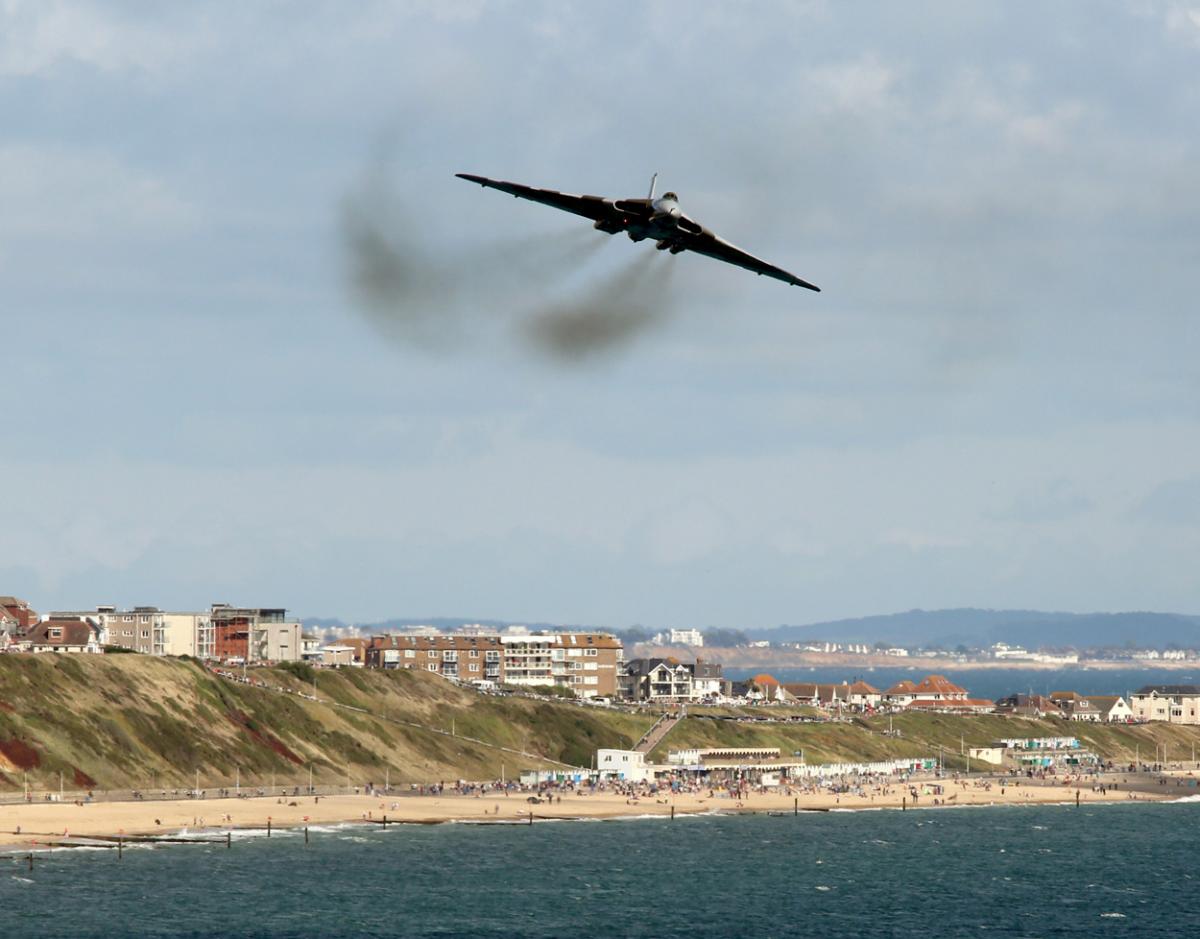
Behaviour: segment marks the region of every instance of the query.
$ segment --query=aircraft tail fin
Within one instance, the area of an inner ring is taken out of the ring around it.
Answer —
[[[656,182],[658,174],[657,172],[653,174],[651,181],[648,197],[649,201],[653,201],[655,194]]]

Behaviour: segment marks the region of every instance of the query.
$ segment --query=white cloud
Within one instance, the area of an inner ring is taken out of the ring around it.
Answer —
[[[866,55],[856,60],[808,69],[802,75],[802,83],[807,87],[799,93],[815,98],[814,104],[819,111],[865,113],[899,109],[902,103],[897,89],[902,73],[873,55]]]
[[[1200,48],[1200,5],[1187,2],[1169,2],[1164,14],[1166,26],[1169,33],[1176,38]]]
[[[198,21],[186,29],[173,30],[150,22],[150,17],[118,16],[111,5],[57,0],[4,0],[0,7],[0,75],[21,76],[42,75],[62,66],[73,64],[88,66],[104,72],[134,71],[159,71],[176,62],[201,40]]]

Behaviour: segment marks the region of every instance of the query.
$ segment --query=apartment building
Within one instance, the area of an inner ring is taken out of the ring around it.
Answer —
[[[237,662],[288,661],[300,661],[302,654],[302,630],[299,622],[290,620],[284,608],[250,608],[236,607],[223,603],[212,604],[208,615],[197,626],[197,654],[201,657]]]
[[[391,669],[413,669],[432,672],[456,680],[502,682],[502,647],[498,636],[459,635],[404,635],[378,636],[368,641],[363,650],[364,663],[368,667]]]
[[[1172,723],[1193,725],[1200,724],[1200,685],[1147,685],[1130,695],[1129,706],[1134,720],[1143,721],[1160,721]]]
[[[619,640],[609,634],[595,633],[560,632],[554,633],[503,635],[499,637],[503,650],[503,680],[505,684],[523,686],[554,686],[567,688],[580,697],[614,696],[618,690],[618,673],[623,657],[623,648]]]
[[[52,612],[45,619],[88,621],[97,625],[100,643],[150,655],[192,656],[230,661],[293,661],[301,658],[301,628],[299,623],[288,619],[283,608],[238,608],[223,604],[214,604],[208,612],[178,612],[164,611],[152,606],[137,606],[125,610],[109,605],[86,611]]]
[[[458,681],[483,681],[527,687],[555,686],[568,688],[581,697],[610,696],[616,694],[618,669],[623,647],[613,635],[591,633],[544,633],[515,635],[390,635],[374,637],[365,647],[364,660],[367,667],[416,669],[433,672]]]

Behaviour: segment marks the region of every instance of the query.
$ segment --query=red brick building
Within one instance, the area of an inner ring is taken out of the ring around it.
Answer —
[[[0,626],[7,632],[14,635],[21,635],[38,622],[38,614],[24,601],[12,596],[0,596]]]

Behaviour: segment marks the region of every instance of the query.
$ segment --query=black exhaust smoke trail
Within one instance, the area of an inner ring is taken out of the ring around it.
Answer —
[[[666,320],[670,313],[669,283],[676,264],[657,252],[649,250],[583,294],[568,301],[551,304],[534,314],[524,325],[525,335],[533,347],[559,360],[576,361],[625,348],[643,334]]]
[[[428,247],[429,230],[419,219],[436,217],[436,212],[416,210],[402,202],[381,171],[375,168],[342,203],[341,235],[350,289],[357,304],[384,336],[399,343],[431,351],[448,351],[508,334],[521,340],[523,349],[568,364],[621,350],[664,319],[669,311],[668,285],[672,262],[649,249],[634,261],[572,295],[569,283],[609,241],[585,225],[571,224],[560,232],[465,246],[435,255]]]

